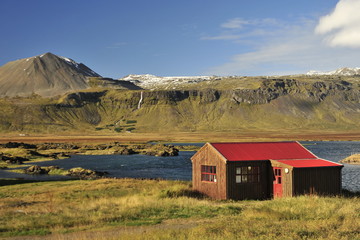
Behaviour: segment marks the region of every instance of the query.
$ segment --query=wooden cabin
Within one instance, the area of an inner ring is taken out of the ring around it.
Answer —
[[[297,142],[252,142],[250,143],[207,143],[191,158],[192,164],[192,180],[194,189],[215,199],[232,199],[236,200],[253,199],[266,199],[280,197],[290,197],[304,194],[335,195],[340,194],[341,190],[341,170],[344,165],[319,158]]]

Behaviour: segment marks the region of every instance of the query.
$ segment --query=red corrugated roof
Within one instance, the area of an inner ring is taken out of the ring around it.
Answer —
[[[287,165],[291,166],[295,168],[299,168],[316,167],[331,167],[338,166],[336,167],[342,166],[344,165],[340,164],[322,159],[306,159],[304,160],[277,160],[277,162],[283,163]]]
[[[210,143],[218,151],[229,161],[242,161],[263,160],[267,160],[274,159],[272,160],[287,159],[317,159],[317,157],[305,148],[298,142],[252,142],[248,143]]]

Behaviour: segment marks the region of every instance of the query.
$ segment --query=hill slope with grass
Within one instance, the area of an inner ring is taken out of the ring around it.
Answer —
[[[0,121],[0,132],[35,133],[62,133],[69,132],[85,134],[115,134],[129,132],[219,132],[274,131],[302,131],[306,130],[327,131],[356,131],[360,126],[360,95],[358,79],[354,77],[349,78],[337,77],[332,79],[323,77],[307,79],[301,77],[295,78],[284,78],[271,79],[261,78],[244,78],[215,80],[205,88],[202,82],[190,89],[185,85],[180,90],[130,90],[106,88],[95,88],[66,94],[57,99],[44,98],[36,96],[25,98],[6,98],[0,99],[0,111],[4,114]]]

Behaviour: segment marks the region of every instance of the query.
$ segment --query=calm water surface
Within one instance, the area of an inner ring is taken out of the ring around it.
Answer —
[[[105,155],[95,156],[75,155],[68,159],[57,160],[39,163],[42,166],[48,166],[55,165],[67,169],[75,167],[80,167],[87,168],[98,171],[104,171],[108,172],[110,177],[148,178],[160,178],[174,180],[191,180],[192,168],[190,158],[195,152],[193,151],[180,152],[179,156],[171,157],[158,157],[142,155]],[[354,153],[360,153],[360,142],[337,141],[327,142],[302,142],[302,144],[320,158],[323,158],[331,161],[338,162],[342,159]],[[343,178],[342,180],[344,188],[354,191],[360,191],[360,165],[353,165],[345,164],[342,172]],[[0,177],[5,178],[12,178],[19,177],[27,179],[34,179],[45,180],[62,178],[58,176],[34,176],[22,174],[10,173],[0,170]],[[201,146],[204,144],[195,144]]]

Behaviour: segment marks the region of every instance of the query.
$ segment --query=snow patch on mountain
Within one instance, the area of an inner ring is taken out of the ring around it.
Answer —
[[[360,68],[351,68],[343,67],[345,68],[340,68],[336,70],[332,71],[325,72],[317,71],[312,70],[307,73],[306,74],[306,75],[313,76],[326,76],[330,75],[343,76],[347,76],[360,75]]]
[[[63,60],[64,62],[70,66],[71,66],[82,72],[86,75],[90,77],[97,77],[101,76],[83,64],[81,63],[79,63],[69,58],[61,56],[48,52],[46,53],[32,57],[26,59],[26,62],[28,62],[32,59],[41,58],[43,58],[48,55],[52,55],[59,59]]]
[[[149,74],[138,75],[134,74],[131,74],[119,79],[120,80],[130,81],[131,82],[143,88],[150,89],[162,88],[169,89],[176,89],[177,86],[184,84],[189,84],[202,82],[207,81],[219,80],[219,78],[214,76],[167,76],[165,77],[157,76]]]

